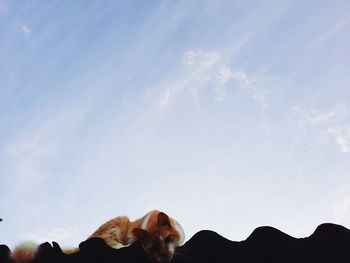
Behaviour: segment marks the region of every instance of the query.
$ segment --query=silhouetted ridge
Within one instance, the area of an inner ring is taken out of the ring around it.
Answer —
[[[250,236],[245,240],[240,242],[232,241],[225,238],[213,231],[207,230],[200,231],[196,234],[182,246],[176,249],[172,263],[179,263],[295,263],[350,263],[350,230],[342,226],[328,223],[320,225],[310,237],[302,238],[294,238],[272,227],[260,227],[254,230]],[[54,242],[51,246],[48,242],[40,245],[38,253],[33,263],[145,263],[151,263],[152,261],[143,250],[139,242],[135,242],[129,246],[117,250],[109,247],[102,239],[97,238],[93,238],[81,243],[79,247],[80,251],[71,255],[67,255],[63,253],[59,245]],[[9,249],[4,245],[0,245],[0,263],[12,263],[9,258]]]
[[[314,238],[320,240],[324,240],[328,241],[335,240],[339,240],[343,239],[348,241],[349,243],[350,241],[350,230],[340,225],[328,223],[324,223],[324,224],[319,225],[314,232],[310,237],[310,238]]]
[[[268,226],[262,226],[264,227],[259,227],[255,229],[252,233],[246,240],[248,242],[258,242],[262,241],[277,242],[283,240],[289,240],[294,239],[294,238],[279,230],[275,228]]]

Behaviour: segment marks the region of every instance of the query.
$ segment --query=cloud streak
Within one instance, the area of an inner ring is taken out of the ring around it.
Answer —
[[[322,134],[331,135],[329,136],[333,137],[336,143],[339,147],[340,151],[344,153],[350,153],[350,126],[341,127],[337,126],[336,126],[323,131],[322,130]]]
[[[31,29],[26,25],[24,24],[19,24],[18,27],[19,31],[23,33],[23,35],[28,36],[30,36],[32,33]]]
[[[268,101],[266,88],[258,87],[258,85],[263,86],[265,76],[247,72],[244,68],[236,68],[230,67],[228,63],[224,63],[230,58],[224,58],[219,52],[211,51],[205,51],[198,49],[193,49],[184,53],[182,61],[186,67],[184,72],[181,76],[176,76],[174,81],[170,81],[170,84],[160,83],[165,87],[159,99],[159,106],[162,108],[166,106],[179,95],[188,92],[194,96],[207,89],[211,90],[216,101],[220,102],[232,96],[231,92],[237,89],[249,96],[261,107],[262,111],[266,110],[268,107]]]
[[[300,129],[313,130],[319,135],[317,141],[321,142],[324,137],[331,137],[339,148],[340,152],[344,153],[346,154],[350,152],[350,111],[349,107],[345,104],[335,105],[331,110],[326,111],[318,110],[311,110],[304,112],[302,117],[298,120],[298,126]]]

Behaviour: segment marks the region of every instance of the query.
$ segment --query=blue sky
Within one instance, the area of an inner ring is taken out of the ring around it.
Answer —
[[[0,226],[1,242],[11,246],[26,239],[41,242],[54,240],[63,245],[74,246],[87,237],[99,224],[116,215],[128,215],[133,220],[154,208],[167,212],[182,224],[188,237],[202,229],[212,229],[233,240],[244,240],[257,226],[270,225],[297,237],[308,236],[320,222],[335,222],[350,228],[350,5],[349,1],[75,1],[22,1],[0,0],[0,215],[4,220]]]

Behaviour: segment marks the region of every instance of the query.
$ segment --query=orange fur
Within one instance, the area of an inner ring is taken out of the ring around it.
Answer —
[[[108,221],[99,227],[89,238],[95,237],[99,237],[105,240],[108,245],[115,248],[119,248],[130,244],[137,240],[139,240],[145,252],[151,257],[160,262],[169,262],[173,255],[175,248],[183,243],[184,239],[184,234],[182,229],[178,222],[164,213],[157,210],[153,210],[141,218],[131,222],[128,217],[124,216],[118,217]]]
[[[29,242],[27,243],[23,243],[16,247],[11,255],[11,258],[14,262],[19,263],[27,263],[32,261],[37,251],[38,245],[34,243]]]
[[[168,216],[164,213],[157,210],[153,210],[141,218],[131,222],[127,216],[120,216],[110,220],[103,224],[92,234],[88,238],[98,237],[103,239],[107,245],[117,249],[121,247],[129,245],[138,239],[141,242],[142,246],[147,254],[159,262],[169,262],[173,255],[175,247],[176,247],[182,244],[184,240],[184,234],[182,229],[178,222]],[[16,263],[28,263],[34,258],[37,247],[30,247],[26,245],[22,245],[15,249],[12,257]],[[78,252],[80,248],[75,248],[71,249],[63,249],[64,253],[71,254]]]

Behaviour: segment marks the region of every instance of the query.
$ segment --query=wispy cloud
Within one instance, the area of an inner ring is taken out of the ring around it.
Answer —
[[[167,84],[160,97],[159,102],[160,107],[164,107],[170,103],[172,99],[176,98],[180,94],[185,91],[189,91],[189,93],[196,96],[202,89],[210,89],[212,92],[215,99],[219,102],[224,100],[229,96],[232,89],[238,89],[245,93],[256,101],[264,111],[268,106],[268,100],[266,90],[258,86],[264,81],[264,76],[248,72],[242,68],[236,68],[230,67],[228,62],[230,58],[226,58],[218,52],[213,51],[193,50],[189,50],[183,54],[183,62],[186,67],[182,76],[177,76],[173,82]]]
[[[342,153],[350,153],[350,110],[346,104],[340,104],[327,111],[313,110],[305,111],[302,116],[297,123],[299,128],[307,131],[310,130],[317,134],[317,141],[323,141],[324,137],[326,136],[332,137]],[[314,146],[311,147],[313,150]]]
[[[341,152],[346,153],[350,153],[350,126],[344,127],[342,127],[336,126],[323,131],[322,132],[323,134],[327,134],[333,137],[336,143],[339,147]]]
[[[268,106],[267,99],[266,90],[257,87],[258,82],[263,80],[263,77],[252,73],[248,73],[243,69],[237,69],[235,70],[228,67],[223,66],[221,70],[218,73],[218,78],[219,82],[223,85],[227,83],[228,81],[233,80],[238,87],[249,95],[265,110]]]
[[[302,117],[300,118],[298,122],[298,126],[300,127],[308,125],[314,125],[327,123],[329,121],[334,117],[339,114],[340,107],[338,106],[328,111],[312,110],[307,111],[303,113]],[[295,108],[294,110],[300,110],[296,108]]]
[[[348,27],[350,23],[350,19],[347,15],[346,17],[342,17],[336,21],[335,20],[334,24],[330,25],[328,29],[324,32],[317,38],[308,45],[310,48],[314,48],[323,44],[331,38],[336,34],[342,31]]]
[[[20,32],[21,32],[26,36],[27,36],[31,35],[32,31],[31,30],[27,25],[23,24],[18,24],[18,28]]]
[[[188,65],[199,67],[206,69],[210,68],[214,65],[219,62],[221,58],[220,56],[221,55],[216,52],[207,52],[200,50],[190,50],[184,54],[184,63]]]
[[[162,109],[177,98],[181,94],[187,91],[188,92],[193,95],[196,95],[199,90],[207,86],[208,82],[213,78],[213,71],[215,72],[216,65],[220,59],[220,55],[216,52],[210,52],[196,51],[190,50],[183,55],[182,62],[186,65],[191,67],[187,68],[178,75],[166,81],[159,84],[160,88],[160,95],[158,101],[158,106]]]

